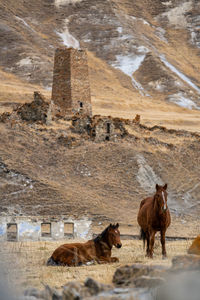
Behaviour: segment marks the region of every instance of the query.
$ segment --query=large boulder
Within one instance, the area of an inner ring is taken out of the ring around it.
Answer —
[[[188,254],[191,254],[200,255],[200,235],[198,235],[194,240],[192,244],[189,248],[188,250]]]
[[[63,291],[62,300],[77,300],[82,299],[81,295],[82,287],[80,283],[76,281],[72,282],[70,282],[66,285],[64,286]]]
[[[91,278],[87,278],[85,281],[84,285],[88,288],[90,295],[96,295],[100,293],[101,292],[107,291],[112,289],[112,286],[103,284],[98,282],[95,280]]]
[[[163,283],[164,279],[164,275],[167,269],[165,267],[159,266],[150,266],[139,264],[134,264],[130,266],[124,266],[117,269],[114,274],[113,279],[113,283],[117,286],[124,286],[143,287],[153,287],[162,283]]]

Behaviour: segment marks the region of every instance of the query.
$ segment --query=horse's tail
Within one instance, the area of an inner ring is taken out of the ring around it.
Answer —
[[[146,235],[145,231],[141,228],[140,233],[140,239],[144,240],[143,241],[143,248],[145,248],[145,245]]]
[[[49,266],[54,266],[58,265],[51,256],[47,261],[46,265]]]

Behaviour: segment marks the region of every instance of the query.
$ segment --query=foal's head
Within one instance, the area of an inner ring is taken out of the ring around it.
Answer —
[[[156,185],[156,193],[154,197],[155,199],[157,204],[162,211],[162,212],[166,212],[168,208],[167,203],[167,191],[166,193],[167,188],[167,184],[163,185],[165,186],[161,186],[157,184]]]
[[[122,246],[122,244],[120,238],[120,233],[118,227],[119,229],[119,225],[118,222],[115,226],[113,223],[113,225],[111,224],[108,226],[107,231],[108,235],[106,236],[108,236],[108,240],[109,244],[113,246],[113,245],[118,248],[121,248]]]

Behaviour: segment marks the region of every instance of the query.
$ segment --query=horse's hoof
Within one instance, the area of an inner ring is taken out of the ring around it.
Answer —
[[[119,259],[116,257],[112,257],[111,260],[111,262],[119,262]]]
[[[167,256],[165,255],[161,257],[163,258],[161,259],[166,260],[167,258]]]
[[[146,257],[149,258],[153,259],[153,255],[149,254],[146,254]]]

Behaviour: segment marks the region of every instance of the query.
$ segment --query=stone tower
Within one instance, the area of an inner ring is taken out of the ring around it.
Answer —
[[[90,92],[89,77],[88,68],[87,55],[86,51],[82,50],[78,50],[73,48],[67,48],[65,47],[56,49],[54,61],[54,71],[53,78],[52,95],[52,99],[56,105],[60,108],[60,111],[63,116],[71,116],[76,113],[79,112],[86,114],[90,116],[92,115],[91,97]]]

